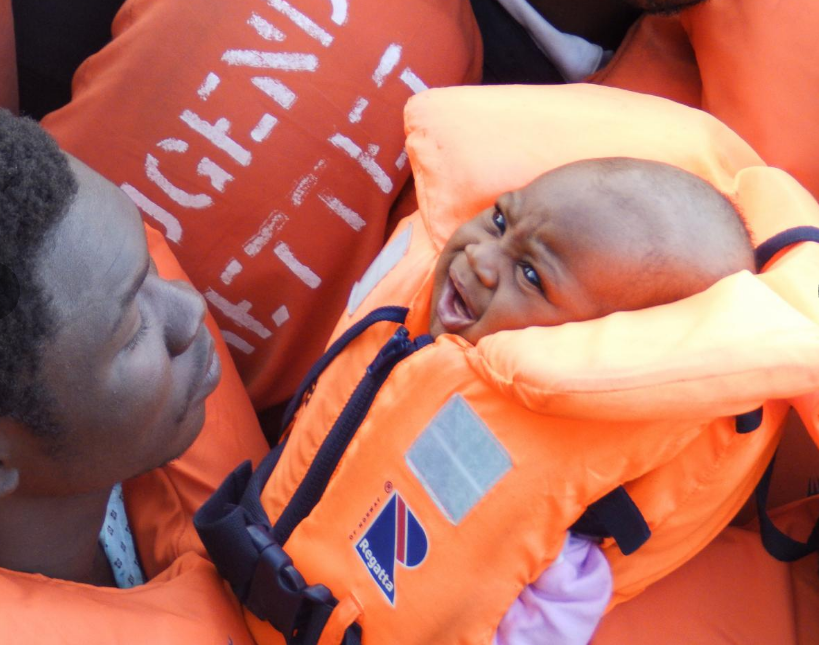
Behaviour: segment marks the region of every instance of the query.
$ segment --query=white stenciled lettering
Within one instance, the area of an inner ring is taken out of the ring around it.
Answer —
[[[183,153],[187,151],[189,146],[186,141],[175,138],[166,138],[157,143],[157,147],[168,152],[178,152]]]
[[[211,93],[217,88],[220,83],[220,77],[212,72],[208,74],[197,92],[198,96],[203,100],[207,100]]]
[[[363,112],[368,105],[368,100],[363,97],[359,97],[356,101],[353,107],[348,116],[348,120],[352,123],[357,123],[361,121],[362,116]]]
[[[181,120],[199,134],[232,157],[236,162],[243,166],[248,166],[252,158],[251,153],[229,137],[231,122],[224,118],[220,118],[213,124],[206,121],[190,110],[185,110],[180,116]]]
[[[318,288],[321,283],[321,278],[311,269],[297,259],[288,245],[283,242],[279,242],[274,248],[274,253],[296,277],[300,279],[305,284],[312,289]]]
[[[254,85],[282,107],[289,110],[295,102],[297,95],[284,84],[276,79],[265,77],[255,77],[250,80]]]
[[[197,174],[208,178],[212,186],[220,192],[224,192],[226,184],[234,179],[233,176],[207,157],[201,159],[197,169]]]
[[[234,66],[246,66],[256,68],[274,69],[288,71],[315,71],[318,67],[318,58],[312,54],[263,52],[255,50],[228,50],[222,56],[222,61]]]
[[[408,156],[406,150],[402,150],[402,151],[396,160],[395,165],[399,170],[403,168],[408,160]]]
[[[231,331],[220,330],[223,338],[227,344],[248,355],[253,353],[255,349],[252,345]]]
[[[231,284],[235,276],[239,274],[243,269],[242,264],[234,258],[232,258],[227,265],[220,277],[221,281],[226,285]]]
[[[397,44],[390,44],[385,51],[381,58],[372,78],[375,83],[378,87],[382,87],[387,76],[391,73],[398,63],[400,59],[402,50],[401,46]]]
[[[416,94],[428,89],[428,86],[413,72],[409,68],[405,68],[400,75],[400,79]]]
[[[337,215],[355,231],[360,231],[366,225],[366,221],[355,211],[347,206],[336,197],[326,192],[322,192],[318,197],[331,211]]]
[[[251,16],[248,22],[261,37],[269,41],[284,41],[286,35],[269,22],[254,12]]]
[[[160,172],[158,160],[150,154],[146,154],[145,169],[148,179],[154,183],[169,197],[174,201],[180,205],[187,208],[199,209],[206,208],[212,205],[213,201],[211,197],[203,193],[193,194],[187,192],[179,188],[172,183]]]
[[[326,160],[321,160],[313,167],[313,172],[309,173],[299,180],[291,195],[291,201],[294,205],[299,206],[303,203],[305,198],[314,187],[318,181],[318,175],[326,166]]]
[[[270,134],[278,121],[275,117],[265,112],[251,132],[251,138],[256,142],[260,143],[266,139]]]
[[[272,315],[272,318],[277,327],[281,327],[285,322],[290,319],[289,311],[285,305],[281,305]]]
[[[155,203],[134,187],[127,183],[123,183],[120,187],[128,196],[141,210],[161,224],[165,229],[165,236],[168,240],[178,244],[181,242],[183,231],[179,220],[170,213]]]
[[[349,138],[337,132],[328,140],[335,146],[343,150],[352,158],[356,160],[384,193],[389,193],[392,189],[393,185],[392,181],[385,171],[379,166],[374,157],[378,149],[376,146],[370,146],[366,153],[356,144]]]
[[[268,338],[273,334],[249,313],[252,306],[248,301],[244,300],[235,305],[209,287],[204,294],[205,298],[227,317],[240,326],[254,333],[263,339]]]
[[[279,211],[272,211],[262,224],[258,232],[246,242],[243,248],[246,254],[252,257],[257,255],[284,226],[288,220],[287,216]]]
[[[312,20],[284,0],[266,0],[269,5],[287,17],[308,35],[321,43],[324,47],[328,47],[333,41],[333,37]]]
[[[332,6],[332,11],[331,20],[337,25],[341,26],[346,22],[348,14],[348,0],[331,0]]]

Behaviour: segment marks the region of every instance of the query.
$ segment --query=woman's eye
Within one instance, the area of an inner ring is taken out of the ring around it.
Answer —
[[[492,215],[492,222],[500,232],[502,235],[506,229],[506,221],[504,215],[500,211],[496,209]]]
[[[521,268],[524,278],[539,290],[543,291],[542,285],[539,277],[537,273],[534,268],[530,265],[526,264],[522,264]]]

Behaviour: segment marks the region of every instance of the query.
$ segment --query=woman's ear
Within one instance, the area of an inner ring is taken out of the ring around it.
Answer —
[[[10,495],[18,488],[20,478],[19,471],[14,465],[13,452],[14,438],[19,431],[19,424],[13,420],[7,417],[0,417],[0,498]]]

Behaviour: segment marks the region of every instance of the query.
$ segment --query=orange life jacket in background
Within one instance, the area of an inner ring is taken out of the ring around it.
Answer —
[[[113,42],[85,62],[74,75],[71,102],[42,121],[62,147],[123,188],[151,224],[162,229],[196,288],[205,295],[257,410],[287,400],[321,351],[341,312],[349,289],[384,244],[390,209],[410,173],[403,146],[401,110],[408,97],[428,87],[477,82],[480,78],[482,44],[468,0],[433,0],[395,3],[378,0],[230,0],[127,0],[113,21]]]
[[[206,403],[206,420],[200,436],[182,457],[166,466],[124,483],[126,509],[144,570],[149,580],[143,585],[126,590],[94,586],[0,569],[0,642],[30,645],[64,643],[119,645],[230,645],[253,645],[240,606],[208,558],[192,526],[193,513],[237,463],[249,458],[256,462],[268,451],[247,394],[211,317],[206,321],[214,337],[223,368],[222,380]],[[147,228],[149,249],[161,276],[170,279],[186,279],[160,233]]]
[[[719,118],[747,141],[769,165],[786,169],[819,199],[819,161],[814,151],[819,148],[819,128],[804,125],[819,123],[819,108],[815,99],[819,92],[819,67],[816,62],[819,7],[816,3],[782,2],[775,0],[710,0],[685,9],[676,17],[644,16],[636,23],[607,67],[590,77],[589,82],[654,94],[699,107]]]
[[[254,614],[247,617],[258,643],[293,642],[294,634],[310,643],[488,643],[511,602],[556,558],[568,529],[609,536],[602,544],[614,572],[615,604],[633,595],[693,557],[730,521],[750,494],[773,454],[787,403],[781,401],[819,388],[819,302],[800,302],[807,288],[815,299],[815,282],[786,272],[819,261],[819,245],[788,243],[762,276],[739,273],[690,298],[664,306],[554,327],[498,332],[472,345],[457,336],[442,335],[433,344],[428,336],[432,271],[443,243],[457,227],[506,190],[517,188],[545,171],[577,158],[643,154],[696,172],[732,196],[761,240],[797,222],[808,239],[819,220],[819,206],[794,180],[781,171],[761,166],[757,155],[724,126],[705,114],[655,98],[588,86],[542,88],[457,88],[427,92],[408,103],[405,119],[420,211],[400,224],[389,243],[355,287],[328,350],[297,394],[290,434],[252,478],[247,467],[237,470],[197,517],[197,525],[218,567]]]
[[[14,29],[11,0],[0,0],[0,108],[6,108],[16,113],[18,109],[18,95]]]

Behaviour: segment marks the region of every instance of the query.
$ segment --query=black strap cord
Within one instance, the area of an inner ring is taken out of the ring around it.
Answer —
[[[757,272],[761,271],[776,253],[787,247],[800,242],[808,241],[819,242],[819,228],[811,226],[801,226],[785,230],[759,245],[755,251]]]
[[[793,562],[819,550],[819,522],[818,520],[806,542],[801,542],[792,538],[779,529],[770,518],[767,509],[768,496],[775,460],[774,455],[756,489],[755,495],[760,526],[760,532],[763,545],[768,553],[778,560],[785,562]]]

